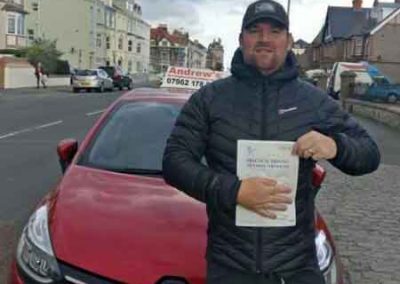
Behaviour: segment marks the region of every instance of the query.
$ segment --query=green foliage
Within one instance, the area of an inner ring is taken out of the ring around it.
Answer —
[[[26,58],[31,64],[35,66],[39,62],[41,62],[45,72],[51,73],[55,73],[57,69],[58,65],[59,58],[62,54],[62,52],[58,51],[56,47],[56,40],[52,41],[47,39],[35,39],[31,46],[24,48],[19,50],[19,55],[17,52],[16,56]]]

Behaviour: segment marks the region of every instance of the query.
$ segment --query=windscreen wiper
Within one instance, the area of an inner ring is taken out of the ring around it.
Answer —
[[[151,169],[146,169],[128,168],[107,168],[107,170],[114,171],[114,172],[130,174],[145,175],[162,175],[162,171],[161,170]]]

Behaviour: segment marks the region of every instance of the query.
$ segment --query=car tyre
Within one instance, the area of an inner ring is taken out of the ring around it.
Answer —
[[[127,88],[128,90],[132,90],[133,88],[133,83],[131,80],[128,84]]]
[[[392,103],[396,103],[396,102],[398,99],[396,94],[389,94],[388,99],[387,97],[387,102]]]
[[[78,88],[73,88],[73,92],[75,93],[79,93],[80,91],[80,89]]]

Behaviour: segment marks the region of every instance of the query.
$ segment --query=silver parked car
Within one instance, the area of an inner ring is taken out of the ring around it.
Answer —
[[[74,92],[78,92],[82,89],[86,89],[88,92],[94,89],[101,93],[105,90],[113,90],[113,81],[104,70],[100,69],[85,69],[83,70],[77,70],[72,78],[72,84]]]

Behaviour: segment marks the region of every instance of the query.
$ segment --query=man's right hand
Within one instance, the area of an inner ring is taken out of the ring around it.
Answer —
[[[240,186],[237,198],[237,203],[244,207],[261,215],[272,219],[276,219],[276,214],[272,211],[287,211],[287,205],[292,203],[293,201],[289,194],[291,193],[291,189],[286,186],[278,185],[275,180],[266,178],[260,178],[251,178],[243,179]]]

